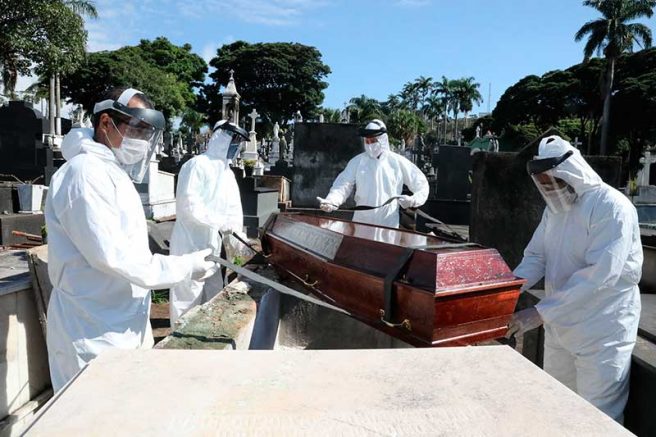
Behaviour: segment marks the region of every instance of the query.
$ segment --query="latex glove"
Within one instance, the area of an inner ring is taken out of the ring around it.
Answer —
[[[516,336],[520,336],[533,329],[537,328],[543,324],[543,321],[539,313],[535,307],[531,307],[514,313],[509,324],[508,330],[506,334],[506,338],[509,338],[514,335]]]
[[[191,259],[192,265],[192,279],[202,281],[210,277],[218,271],[218,267],[215,262],[207,261],[204,259],[212,253],[212,249],[208,248],[203,250],[194,252],[188,255]]]
[[[325,199],[320,197],[317,197],[317,199],[320,203],[320,209],[325,212],[329,213],[333,212],[339,208],[335,205],[329,202]]]
[[[397,199],[400,207],[403,209],[406,209],[415,207],[415,203],[414,199],[410,196],[406,195],[402,195]]]

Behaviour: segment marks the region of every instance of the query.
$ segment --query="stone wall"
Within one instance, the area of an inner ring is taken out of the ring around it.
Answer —
[[[361,141],[357,134],[357,126],[352,124],[322,123],[296,123],[294,137],[294,171],[292,189],[292,204],[296,207],[318,207],[317,196],[325,197],[328,193],[335,178],[346,166],[349,160],[363,151]],[[349,201],[343,207],[353,207],[353,202]]]
[[[521,261],[523,252],[540,220],[545,204],[526,170],[526,162],[537,154],[537,144],[518,153],[490,153],[482,152],[474,155],[470,233],[470,240],[483,245],[496,248],[501,254],[512,269]],[[585,158],[604,181],[614,187],[618,187],[620,182],[621,158],[596,156]]]

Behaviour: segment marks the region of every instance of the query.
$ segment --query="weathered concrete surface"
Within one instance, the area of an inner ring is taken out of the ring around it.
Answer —
[[[117,351],[104,354],[93,362],[40,416],[29,431],[29,435],[310,435],[430,435],[461,436],[626,436],[630,433],[506,346],[472,348],[333,351]]]
[[[394,338],[347,315],[297,299],[287,295],[280,295],[280,319],[275,348],[318,349],[368,349],[391,348],[408,348],[413,346]]]
[[[537,143],[519,153],[478,153],[474,155],[470,234],[471,241],[497,249],[512,269],[522,260],[523,251],[539,222],[545,205],[535,186],[526,171],[526,162],[537,154]],[[621,159],[612,157],[585,157],[588,162],[599,174],[606,183],[615,187],[619,185]]]
[[[641,295],[642,309],[637,341],[632,356],[631,374],[629,398],[625,411],[625,426],[639,436],[656,436],[656,418],[653,413],[653,409],[656,404],[656,343],[653,342],[656,338],[656,295],[646,295]],[[522,355],[542,368],[543,360],[544,338],[543,327],[528,332],[524,337]],[[518,310],[537,304],[544,296],[544,290],[530,290],[521,295],[518,304]]]
[[[625,413],[625,426],[634,433],[639,436],[656,436],[656,418],[654,418],[654,407],[656,404],[656,344],[653,343],[639,336],[634,349],[631,369],[630,394]]]
[[[22,250],[0,252],[0,432],[9,432],[11,425],[19,420],[19,410],[46,390],[50,385],[46,346],[38,316],[25,254]]]
[[[252,329],[257,309],[256,303],[253,297],[249,296],[247,287],[243,284],[226,286],[220,294],[205,304],[194,308],[184,315],[173,328],[173,332],[154,347],[158,349],[248,349]]]
[[[170,335],[155,346],[159,349],[277,349],[281,348],[304,349],[343,349],[402,348],[411,346],[350,317],[287,295],[283,295],[247,278],[240,278],[229,285],[219,294],[209,302],[193,309],[183,316]],[[257,273],[302,292],[303,288],[293,281],[287,280],[282,281],[271,267],[258,267]]]

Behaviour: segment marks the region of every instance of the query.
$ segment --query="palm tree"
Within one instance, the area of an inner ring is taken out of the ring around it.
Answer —
[[[459,101],[460,110],[464,112],[465,122],[465,128],[467,128],[467,117],[469,112],[473,109],[473,105],[482,103],[483,99],[479,91],[480,84],[476,82],[474,77],[467,77],[459,80],[459,85],[456,91],[457,97]]]
[[[439,95],[433,94],[428,96],[426,100],[423,108],[423,112],[430,122],[432,131],[434,128],[434,121],[444,116],[446,109],[445,102]]]
[[[607,69],[605,82],[600,149],[600,154],[606,155],[610,113],[610,107],[616,60],[623,53],[632,51],[635,44],[642,42],[642,47],[647,48],[651,46],[652,36],[650,29],[645,25],[638,23],[629,23],[629,21],[642,17],[651,17],[656,6],[656,0],[584,0],[583,5],[593,7],[602,14],[601,18],[590,21],[583,25],[575,35],[575,41],[580,42],[584,37],[588,36],[584,51],[584,57],[585,61],[589,60],[596,51],[599,56],[602,52],[607,62]]]
[[[443,103],[444,125],[444,136],[443,134],[444,144],[447,140],[447,136],[448,114],[449,110],[453,101],[453,82],[444,76],[442,76],[441,81],[433,83],[433,94],[439,96]]]
[[[370,98],[362,94],[361,96],[353,98],[349,101],[349,110],[351,115],[355,115],[355,123],[361,123],[375,118],[379,118],[383,115],[382,106],[376,99]]]
[[[98,17],[97,10],[95,6],[93,1],[77,0],[64,0],[64,4],[77,14],[81,16],[86,16],[94,19]]]

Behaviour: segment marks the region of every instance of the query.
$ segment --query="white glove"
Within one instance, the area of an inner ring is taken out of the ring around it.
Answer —
[[[406,195],[402,195],[397,199],[400,207],[404,209],[412,208],[416,206],[414,199],[410,196]]]
[[[317,197],[317,199],[320,203],[320,209],[325,212],[328,213],[334,212],[339,207],[329,202],[325,199],[320,197]]]
[[[203,250],[194,252],[188,255],[192,263],[192,272],[191,279],[202,281],[210,277],[219,270],[215,262],[205,260],[205,258],[211,254],[212,249],[208,248]]]
[[[537,328],[543,324],[543,321],[539,313],[535,307],[531,307],[514,313],[509,324],[507,333],[505,338],[509,338],[514,335],[516,336],[520,336],[533,329]]]

